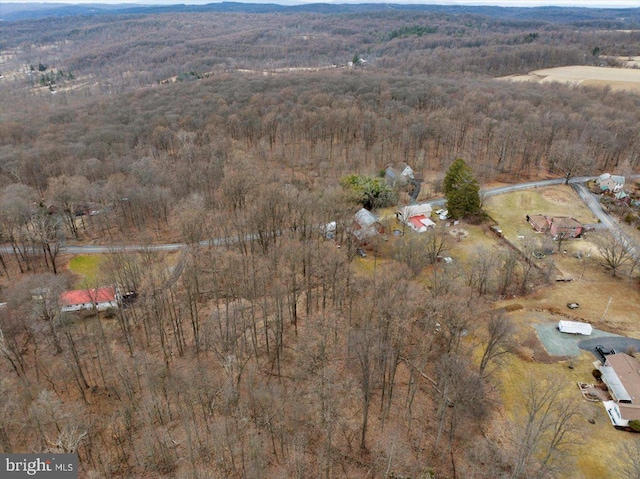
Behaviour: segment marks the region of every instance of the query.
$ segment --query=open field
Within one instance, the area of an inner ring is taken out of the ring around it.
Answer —
[[[497,196],[489,197],[485,204],[485,210],[498,224],[506,238],[514,242],[519,235],[532,235],[537,234],[526,221],[526,214],[543,214],[555,216],[570,216],[584,224],[590,224],[597,223],[597,220],[571,187],[562,185],[532,190],[525,190]]]
[[[637,305],[640,301],[637,285],[628,279],[612,278],[608,271],[599,263],[597,248],[589,239],[592,234],[587,234],[586,238],[566,241],[562,245],[562,252],[557,252],[550,257],[559,269],[567,276],[574,278],[573,282],[556,284],[551,287],[539,289],[525,298],[519,298],[518,302],[531,309],[558,310],[577,318],[594,323],[600,323],[610,297],[611,301],[604,324],[597,324],[598,328],[615,333],[636,335],[640,334],[640,325],[636,325],[638,317]],[[593,223],[597,221],[571,188],[563,186],[545,188],[516,192],[489,198],[486,207],[487,212],[497,221],[505,237],[517,245],[520,241],[517,236],[528,238],[543,238],[540,234],[536,233],[525,220],[526,213],[535,213],[572,216],[582,223]],[[577,302],[581,305],[579,309],[571,311],[566,308],[567,302]],[[582,253],[581,260],[576,257],[577,251]]]
[[[636,69],[610,68],[590,66],[567,66],[533,71],[526,75],[518,75],[508,76],[497,78],[503,80],[521,82],[544,83],[557,82],[575,86],[588,86],[609,87],[613,90],[627,90],[636,92],[640,92],[640,70]]]

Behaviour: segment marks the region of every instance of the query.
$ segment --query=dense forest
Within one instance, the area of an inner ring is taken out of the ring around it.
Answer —
[[[463,157],[482,185],[606,172],[637,173],[640,161],[640,95],[603,88],[505,82],[494,77],[565,65],[619,66],[616,58],[640,53],[639,10],[596,16],[591,11],[546,9],[368,9],[323,7],[257,13],[214,11],[109,12],[4,22],[0,46],[0,236],[6,247],[0,251],[0,343],[0,451],[9,452],[50,451],[79,453],[81,477],[440,477],[481,478],[572,477],[569,447],[583,432],[577,413],[556,382],[530,392],[516,421],[503,413],[496,371],[504,354],[518,352],[513,325],[494,302],[544,287],[551,281],[552,261],[532,269],[531,261],[503,245],[480,250],[465,262],[447,265],[437,260],[451,247],[451,236],[437,230],[421,237],[406,235],[394,242],[371,241],[365,262],[350,229],[359,202],[340,180],[350,174],[375,177],[389,165],[408,163],[424,181],[422,198],[438,197],[449,164]],[[132,305],[107,312],[61,313],[57,300],[62,291],[110,284],[138,295]],[[89,284],[69,272],[65,245],[114,245]],[[178,253],[154,251],[153,243],[184,242]],[[121,243],[149,246],[138,254],[114,249]],[[396,204],[407,203],[407,195],[399,192]],[[321,225],[336,224],[330,236]]]

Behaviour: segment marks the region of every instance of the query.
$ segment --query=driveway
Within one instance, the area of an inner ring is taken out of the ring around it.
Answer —
[[[578,347],[582,350],[591,352],[596,358],[600,359],[600,355],[595,352],[595,347],[598,345],[602,345],[606,349],[614,349],[618,352],[627,352],[630,348],[634,348],[635,351],[640,351],[640,340],[632,338],[617,336],[611,336],[609,337],[591,338],[582,340],[578,343]]]
[[[585,349],[580,346],[585,340],[587,336],[562,333],[557,330],[557,323],[532,324],[537,332],[539,338],[549,355],[554,356],[579,356],[582,349],[593,352],[596,345],[600,344],[604,345],[609,344],[605,341],[613,339],[628,339],[607,332],[594,329],[591,336],[585,341],[594,341],[591,349]]]

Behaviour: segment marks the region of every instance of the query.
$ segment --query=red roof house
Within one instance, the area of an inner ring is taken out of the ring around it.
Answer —
[[[59,301],[60,302],[61,310],[66,312],[71,311],[78,311],[84,309],[90,310],[94,308],[99,311],[105,310],[109,308],[118,308],[118,295],[115,287],[103,287],[103,288],[67,291],[61,294]]]

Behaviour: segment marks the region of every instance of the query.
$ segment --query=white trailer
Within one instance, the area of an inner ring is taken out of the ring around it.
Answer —
[[[558,324],[558,330],[563,333],[574,334],[587,335],[591,335],[593,330],[592,326],[588,323],[584,323],[578,322],[561,320]]]

